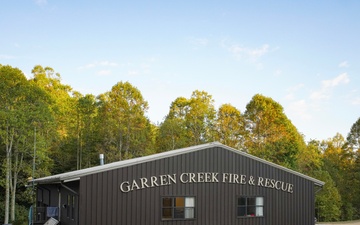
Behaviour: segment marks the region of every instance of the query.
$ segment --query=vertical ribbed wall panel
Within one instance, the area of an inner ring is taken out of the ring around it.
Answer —
[[[82,177],[80,183],[80,225],[123,225],[222,225],[300,225],[312,225],[314,216],[314,197],[313,182],[283,170],[220,147],[215,147],[207,149],[147,162],[110,171]],[[161,199],[165,196],[196,196],[195,220],[161,221]],[[251,175],[256,178],[261,177],[274,179],[294,184],[294,193],[289,193],[255,185],[223,183],[221,173],[245,174],[248,179]],[[176,184],[146,188],[125,193],[120,191],[120,184],[124,181],[138,180],[142,178],[158,177],[167,174],[177,174]],[[240,196],[254,197],[259,196],[264,197],[264,217],[252,218],[237,218],[237,198]],[[179,176],[183,173],[198,173],[201,172],[211,172],[218,173],[219,182],[211,183],[180,183]]]

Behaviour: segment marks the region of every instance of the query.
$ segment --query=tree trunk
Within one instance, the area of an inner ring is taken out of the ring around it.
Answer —
[[[8,224],[9,223],[9,219],[10,193],[10,183],[11,163],[11,156],[12,146],[13,142],[14,132],[11,132],[9,127],[7,127],[6,140],[6,176],[5,181],[6,185],[5,192],[5,207],[4,224]]]
[[[10,219],[11,221],[15,221],[15,212],[16,200],[16,196],[17,180],[17,173],[15,173],[13,179],[13,183],[11,193],[11,204],[10,215]]]
[[[22,165],[23,160],[23,156],[22,154],[19,161],[19,155],[17,155],[21,153],[17,153],[16,155],[15,153],[15,165],[13,169],[13,173],[11,189],[11,204],[10,215],[10,219],[11,221],[15,221],[16,217],[15,213],[16,205],[16,195],[18,176],[19,172]]]
[[[10,201],[9,203],[10,197],[10,152],[8,144],[6,147],[6,181],[5,200],[5,211],[4,220],[4,224],[8,224],[9,222],[9,209]]]

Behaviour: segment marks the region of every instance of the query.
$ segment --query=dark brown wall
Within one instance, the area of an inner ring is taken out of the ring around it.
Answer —
[[[83,177],[80,182],[80,225],[87,225],[166,225],[171,224],[180,225],[233,225],[237,224],[248,225],[314,225],[314,197],[313,182],[271,166],[222,148],[216,147],[209,149],[158,160],[124,168]],[[131,181],[143,177],[149,177],[175,173],[179,176],[183,172],[211,172],[244,174],[248,176],[261,177],[284,181],[294,185],[293,193],[284,192],[269,188],[249,185],[222,183],[219,176],[219,183],[192,183],[182,184],[178,179],[176,184],[165,186],[141,189],[126,193],[120,191],[119,186],[124,181]],[[165,196],[196,196],[196,219],[187,221],[161,221],[161,198]],[[265,201],[264,208],[264,217],[258,218],[237,218],[236,201],[238,196],[263,196]]]
[[[61,219],[61,224],[68,225],[77,225],[79,220],[79,196],[75,193],[79,193],[79,183],[78,181],[75,181],[71,182],[65,183],[61,186],[60,184],[59,186],[61,193],[61,201],[60,206],[61,216],[60,221]],[[69,195],[71,199],[71,201],[73,197],[75,201],[75,203],[73,207],[71,202],[68,206],[68,197]]]
[[[75,181],[62,184],[57,183],[55,184],[39,184],[37,188],[37,207],[43,208],[43,215],[40,216],[36,214],[34,219],[37,224],[44,224],[45,221],[49,219],[46,215],[46,207],[59,207],[59,211],[60,217],[56,217],[57,221],[60,219],[62,224],[67,225],[77,225],[79,220],[79,198],[78,194],[79,190],[79,181]],[[68,209],[68,196],[74,196],[75,203],[72,211],[70,212]],[[61,201],[59,204],[59,196]],[[72,213],[69,216],[68,213]]]

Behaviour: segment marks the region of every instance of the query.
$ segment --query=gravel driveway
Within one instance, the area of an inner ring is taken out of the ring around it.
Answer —
[[[358,221],[345,222],[341,222],[325,223],[318,223],[316,224],[327,225],[360,225],[360,220],[356,220]]]

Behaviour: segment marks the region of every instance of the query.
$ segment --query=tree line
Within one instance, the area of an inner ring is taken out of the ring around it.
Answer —
[[[146,116],[149,106],[139,90],[130,83],[120,81],[108,91],[97,96],[79,93],[61,82],[61,76],[51,68],[38,65],[33,68],[31,78],[26,78],[22,71],[9,65],[0,65],[0,156],[2,161],[0,185],[0,218],[6,224],[11,221],[15,224],[26,224],[28,209],[34,198],[33,188],[25,188],[30,177],[41,177],[91,167],[99,164],[99,154],[105,154],[107,163],[215,141],[311,176],[326,182],[322,190],[317,193],[316,202],[316,214],[319,221],[330,221],[360,219],[360,152],[359,148],[360,134],[360,118],[350,127],[347,137],[338,134],[327,140],[312,140],[306,143],[304,137],[285,115],[283,107],[271,98],[260,94],[255,94],[242,112],[230,104],[223,104],[217,110],[211,95],[204,91],[195,90],[189,98],[179,96],[171,103],[168,113],[160,124],[153,124]]]

